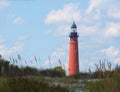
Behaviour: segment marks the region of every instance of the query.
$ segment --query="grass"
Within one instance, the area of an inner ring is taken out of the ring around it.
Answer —
[[[0,79],[0,92],[68,92],[68,89],[64,87],[58,86],[53,86],[48,84],[46,80],[45,82],[45,80],[40,78],[26,77],[21,77],[19,78],[9,78],[5,79],[5,78]]]
[[[99,78],[101,79],[93,82],[92,81],[90,82],[86,82],[86,86],[89,91],[90,92],[120,92],[120,67],[118,65],[115,67],[116,68],[111,71],[111,68],[110,70],[106,70],[106,66],[104,64],[104,69],[100,67],[97,67],[99,71],[98,72],[100,76]]]
[[[0,71],[0,75],[2,78],[0,80],[0,92],[69,92],[69,90],[72,90],[74,92],[74,90],[82,90],[86,92],[119,92],[120,90],[120,66],[116,66],[116,68],[112,70],[111,65],[111,63],[107,62],[106,64],[104,61],[100,61],[99,64],[95,64],[96,68],[96,71],[92,73],[91,69],[89,69],[89,73],[82,73],[74,75],[70,77],[62,76],[57,76],[59,75],[59,71],[61,71],[62,68],[60,67],[56,67],[55,70],[57,70],[58,72],[53,71],[54,69],[49,69],[41,71],[37,70],[36,68],[28,67],[23,68],[25,67],[20,68],[20,67],[14,65],[10,65],[9,62],[4,60],[5,59],[0,59],[0,66],[1,70],[3,68],[5,69],[2,71]],[[84,81],[88,79],[93,79],[96,78],[101,79],[98,81],[90,81],[92,82]],[[38,77],[32,77],[29,75],[33,75]],[[43,76],[46,78],[41,78],[38,76]],[[18,60],[21,61],[20,55]],[[79,80],[84,80],[81,82],[77,81]],[[65,73],[64,71],[60,74],[64,74]],[[82,84],[85,86],[78,86]],[[27,77],[22,77],[22,76],[26,76]],[[37,61],[36,57],[35,60]],[[7,78],[3,78],[3,77],[5,77]],[[57,85],[55,84],[56,82],[57,84]],[[15,78],[12,78],[13,77]]]
[[[0,81],[0,92],[5,92],[5,86],[7,82],[8,81],[4,78],[1,78]]]
[[[90,92],[119,92],[120,90],[120,74],[116,73],[118,74],[116,74],[111,78],[107,78],[99,81],[93,82],[89,82],[88,81],[87,86]]]

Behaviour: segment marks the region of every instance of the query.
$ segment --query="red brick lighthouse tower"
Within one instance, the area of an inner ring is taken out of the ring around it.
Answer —
[[[69,52],[69,58],[68,71],[68,76],[73,75],[79,73],[79,58],[78,45],[78,38],[77,27],[75,23],[74,21],[71,27],[71,31],[69,37],[70,37],[70,41]]]

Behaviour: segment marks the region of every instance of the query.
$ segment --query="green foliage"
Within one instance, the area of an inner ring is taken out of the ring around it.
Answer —
[[[105,70],[103,72],[103,68],[97,68],[98,69],[93,75],[95,76],[96,75],[100,80],[95,81],[91,82],[87,82],[86,85],[87,85],[87,89],[91,92],[119,92],[120,90],[120,67],[117,65],[112,71],[110,70],[106,70],[106,67],[104,67]]]
[[[23,73],[24,76],[35,75],[39,75],[39,73],[37,69],[32,67],[26,66],[26,67],[22,69],[22,70],[24,74]]]
[[[20,78],[10,78],[5,80],[1,79],[4,81],[0,81],[0,92],[68,92],[68,89],[66,88],[64,88],[60,86],[51,86],[46,82],[45,82],[44,78],[43,80],[39,78],[40,79],[35,80],[37,79],[33,78],[22,77]],[[1,85],[2,83],[2,87]]]
[[[66,76],[65,70],[60,66],[58,66],[56,67],[52,70],[58,72],[59,76],[63,77]]]
[[[119,92],[120,90],[120,75],[118,75],[111,78],[109,78],[102,80],[101,80],[94,82],[89,82],[88,81],[87,86],[90,92]]]
[[[29,76],[40,76],[55,77],[65,77],[66,76],[64,68],[63,70],[62,67],[58,66],[52,69],[38,70],[37,68],[29,67],[30,66],[22,67],[18,67],[18,66],[13,64],[9,64],[9,61],[5,60],[1,57],[0,58],[0,77],[14,77]],[[13,63],[17,62],[17,59],[12,58],[12,60],[15,62]],[[21,60],[21,58],[19,55],[19,60]]]
[[[1,56],[0,61],[0,76],[8,76],[9,70],[9,63],[6,59],[5,61]]]
[[[42,76],[55,77],[65,77],[66,76],[64,68],[63,70],[62,67],[58,66],[59,67],[56,67],[52,69],[40,70],[40,75]]]
[[[89,73],[85,72],[85,73],[82,72],[80,73],[69,76],[68,77],[68,78],[81,79],[89,79],[90,77]]]

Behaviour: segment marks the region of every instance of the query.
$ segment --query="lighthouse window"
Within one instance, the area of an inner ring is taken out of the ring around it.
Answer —
[[[73,32],[76,32],[76,28],[73,28]]]

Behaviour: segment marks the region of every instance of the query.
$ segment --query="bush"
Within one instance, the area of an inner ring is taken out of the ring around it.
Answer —
[[[41,70],[40,73],[41,76],[54,77],[65,77],[66,76],[64,68],[63,70],[62,67],[58,66],[52,69]]]

